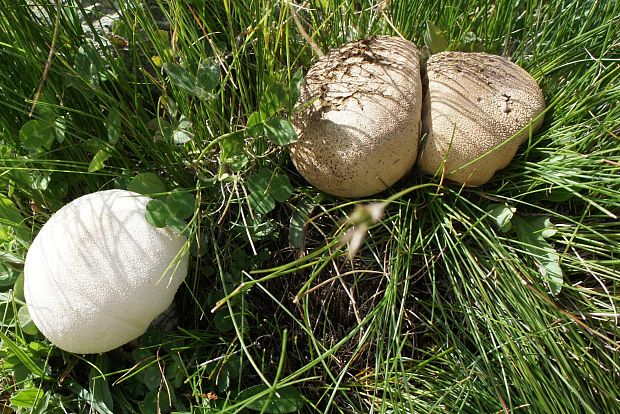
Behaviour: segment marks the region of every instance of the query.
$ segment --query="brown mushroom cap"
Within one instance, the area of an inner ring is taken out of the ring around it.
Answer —
[[[303,84],[299,103],[307,107],[293,115],[292,121],[299,133],[299,140],[291,146],[292,161],[302,176],[314,186],[325,192],[344,197],[358,197],[371,195],[384,190],[401,178],[413,165],[417,157],[417,144],[419,139],[422,95],[419,60],[421,54],[413,43],[397,37],[381,36],[346,44],[321,58],[310,68]]]
[[[424,96],[422,124],[426,140],[420,152],[419,166],[425,173],[434,174],[444,167],[446,178],[468,186],[474,186],[487,183],[496,171],[507,166],[514,156],[519,145],[542,125],[542,116],[537,118],[545,108],[544,96],[536,81],[524,70],[505,58],[484,53],[442,52],[432,56],[427,63],[428,88]],[[479,161],[471,162],[484,155]]]

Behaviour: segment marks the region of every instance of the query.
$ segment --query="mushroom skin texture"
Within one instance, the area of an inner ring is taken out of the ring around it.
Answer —
[[[428,59],[425,80],[428,86],[424,97],[422,122],[425,139],[420,151],[419,165],[421,170],[429,174],[434,174],[443,169],[446,178],[466,186],[477,186],[488,182],[496,171],[506,167],[515,155],[519,146],[542,125],[543,118],[540,114],[545,110],[544,96],[536,81],[523,69],[503,57],[482,53],[452,52],[441,52]]]
[[[303,109],[293,114],[292,121],[299,135],[299,140],[291,145],[290,150],[292,160],[299,173],[311,184],[320,190],[341,197],[359,197],[368,196],[384,190],[401,178],[415,163],[420,130],[422,91],[420,75],[420,52],[413,43],[397,37],[379,36],[345,44],[322,57],[309,69],[302,86],[299,102]]]
[[[186,241],[185,237],[174,233],[166,228],[156,228],[145,220],[146,205],[150,198],[126,190],[109,190],[88,194],[69,203],[56,212],[41,229],[28,251],[25,263],[25,298],[31,316],[38,329],[57,347],[70,352],[83,354],[105,352],[118,347],[142,335],[157,316],[169,307],[178,288],[187,274],[188,255],[180,253]]]

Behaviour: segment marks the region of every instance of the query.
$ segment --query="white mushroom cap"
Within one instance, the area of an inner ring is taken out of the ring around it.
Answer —
[[[397,37],[381,36],[346,44],[321,58],[311,67],[306,76],[299,101],[302,105],[310,103],[306,109],[294,114],[292,120],[299,133],[299,140],[291,146],[292,161],[302,176],[320,190],[342,197],[358,197],[371,195],[384,190],[401,178],[415,164],[420,128],[422,92],[420,76],[419,51],[413,43]]]
[[[507,166],[514,156],[519,146],[528,136],[539,128],[543,120],[539,115],[545,108],[544,96],[536,81],[523,69],[505,58],[483,53],[443,52],[433,55],[427,62],[428,89],[424,96],[423,119],[423,132],[426,136],[426,140],[420,152],[419,166],[425,173],[434,174],[443,166],[447,178],[468,186],[480,185],[489,181],[496,171]],[[473,163],[469,163],[484,155],[481,159]],[[525,128],[533,121],[530,128]]]
[[[29,311],[36,326],[57,347],[75,353],[100,353],[116,348],[143,334],[153,319],[170,305],[177,290],[187,274],[188,254],[179,255],[187,239],[165,228],[156,228],[145,220],[145,211],[149,198],[125,190],[111,190],[88,194],[73,201],[56,212],[42,228],[28,251],[25,264],[25,296]]]

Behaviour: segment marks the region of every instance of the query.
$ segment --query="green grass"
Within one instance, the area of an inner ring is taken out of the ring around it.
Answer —
[[[117,47],[101,36],[89,37],[78,22],[86,8],[74,3],[48,4],[37,12],[23,1],[0,0],[0,309],[0,406],[4,412],[193,412],[285,412],[303,402],[302,413],[620,413],[620,224],[620,3],[613,1],[550,1],[504,0],[493,2],[392,0],[374,3],[350,0],[307,1],[301,6],[281,1],[163,1],[153,8],[140,8],[134,0],[122,2],[115,28]],[[508,56],[532,74],[543,88],[548,108],[543,127],[522,146],[512,163],[481,188],[459,188],[414,170],[391,190],[372,199],[345,200],[319,194],[299,176],[290,162],[286,145],[276,145],[260,124],[285,119],[293,108],[299,69],[306,71],[318,55],[306,38],[324,52],[345,42],[374,34],[399,34],[423,47],[429,20],[439,28],[450,50],[479,50]],[[53,347],[18,313],[23,306],[23,261],[30,242],[52,213],[77,196],[103,189],[128,187],[140,173],[155,173],[168,190],[180,189],[195,196],[195,213],[187,228],[192,247],[190,273],[177,295],[178,329],[168,333],[154,326],[137,343],[100,355],[75,356]],[[358,214],[371,202],[388,202],[378,223],[362,222],[370,228],[357,254],[351,259],[340,241],[356,208]],[[267,213],[253,200],[253,179],[263,171],[290,181],[294,192]],[[192,91],[169,74],[175,68],[187,71],[203,92]],[[498,228],[498,211],[512,216],[512,229]],[[552,224],[543,237],[530,233],[547,218]],[[562,284],[548,283],[559,265]],[[154,21],[166,22],[160,32]]]

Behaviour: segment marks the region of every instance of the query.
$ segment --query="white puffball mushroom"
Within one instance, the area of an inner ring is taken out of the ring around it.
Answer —
[[[545,108],[544,96],[536,81],[523,69],[503,57],[483,53],[443,52],[431,56],[427,63],[426,79],[428,87],[424,97],[422,122],[425,141],[420,151],[419,167],[426,173],[434,174],[443,168],[446,178],[467,186],[476,186],[488,182],[495,172],[507,166],[515,155],[520,144],[539,128],[543,120],[541,114]]]
[[[422,95],[420,72],[420,52],[414,44],[398,37],[379,36],[345,44],[322,57],[309,69],[301,89],[299,104],[306,107],[293,115],[292,121],[299,134],[299,140],[290,146],[292,161],[299,172],[308,182],[320,190],[340,197],[360,197],[372,195],[388,188],[408,172],[416,161],[420,126]]]
[[[186,253],[181,254],[186,238],[166,228],[156,228],[145,220],[146,205],[150,198],[126,190],[109,190],[88,194],[69,203],[56,212],[41,229],[28,251],[25,264],[25,297],[30,314],[36,326],[55,346],[73,353],[100,353],[114,349],[142,335],[152,321],[170,305],[177,290],[187,274],[188,257]]]

